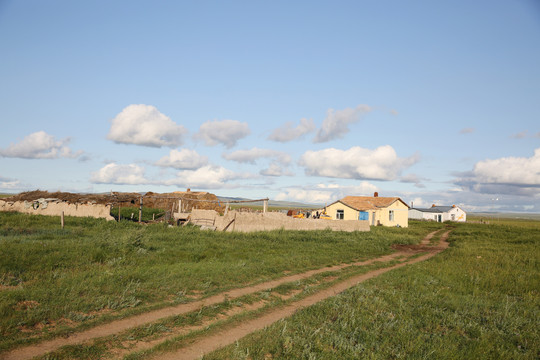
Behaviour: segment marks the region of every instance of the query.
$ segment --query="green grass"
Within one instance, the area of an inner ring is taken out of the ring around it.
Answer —
[[[293,317],[276,323],[267,329],[251,335],[236,344],[210,354],[205,359],[336,359],[538,359],[540,352],[540,244],[540,222],[510,221],[496,225],[470,224],[457,224],[450,238],[451,244],[449,249],[428,261],[398,269],[364,283],[334,297],[296,313]]]
[[[164,215],[165,211],[161,209],[148,208],[143,206],[142,210],[141,219],[143,222],[147,222],[157,218]],[[121,207],[121,218],[125,220],[138,221],[139,219],[139,207]],[[110,215],[114,217],[118,221],[118,214],[119,210],[117,206],[111,209]]]
[[[0,352],[21,344],[71,332],[73,327],[83,328],[116,318],[176,303],[180,294],[200,293],[206,296],[228,289],[280,277],[285,271],[295,273],[310,269],[379,256],[390,252],[390,245],[396,243],[416,243],[428,232],[441,227],[436,223],[418,223],[404,229],[378,227],[369,232],[350,233],[326,231],[276,231],[245,234],[201,231],[195,227],[168,227],[164,224],[142,225],[129,221],[113,222],[98,219],[66,217],[66,229],[60,229],[59,218],[11,213],[0,213]]]

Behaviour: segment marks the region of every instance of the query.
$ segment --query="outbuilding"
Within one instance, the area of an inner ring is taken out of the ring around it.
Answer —
[[[454,205],[450,206],[438,206],[434,204],[429,208],[410,208],[408,217],[411,219],[424,220],[429,220],[439,222],[449,221],[464,222],[466,221],[466,212],[458,206]]]

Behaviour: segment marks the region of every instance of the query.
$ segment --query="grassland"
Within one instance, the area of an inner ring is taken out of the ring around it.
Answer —
[[[409,228],[374,227],[367,233],[276,231],[247,234],[206,232],[193,227],[178,228],[161,225],[141,225],[128,221],[114,222],[92,219],[66,218],[66,228],[61,230],[57,218],[8,213],[0,215],[0,352],[25,344],[66,334],[130,315],[210,296],[223,291],[322,267],[376,257],[391,252],[390,245],[416,243],[429,232],[449,226],[453,228],[448,249],[428,261],[394,270],[308,308],[259,332],[251,334],[235,344],[208,355],[204,359],[392,359],[402,358],[465,359],[537,359],[540,352],[540,334],[538,327],[540,316],[540,221],[500,219],[497,223],[447,224],[412,222]],[[187,314],[167,319],[83,346],[68,346],[42,358],[72,359],[95,359],[113,356],[110,347],[120,348],[133,339],[164,337],[175,327],[195,326],[199,329],[178,340],[170,341],[153,349],[128,355],[128,359],[141,359],[183,346],[181,342],[218,331],[257,314],[241,313],[209,327],[203,325],[206,320],[242,305],[264,300],[273,308],[284,302],[267,290]],[[335,281],[385,265],[374,264],[365,268],[351,268],[337,277],[331,273],[274,288],[276,292],[304,291],[297,296],[306,296]]]
[[[451,236],[451,246],[445,252],[426,262],[399,269],[355,287],[339,295],[299,312],[289,319],[277,323],[265,330],[247,337],[238,343],[208,355],[204,359],[360,359],[395,359],[402,358],[425,359],[539,359],[540,352],[540,221],[504,220],[496,224],[457,224]]]
[[[168,227],[161,224],[141,225],[129,221],[109,222],[103,220],[66,217],[66,228],[60,229],[58,218],[3,212],[0,216],[0,351],[46,338],[57,336],[129,315],[188,301],[191,295],[208,296],[225,290],[279,277],[286,273],[296,273],[310,269],[375,257],[390,252],[390,245],[396,243],[406,244],[415,243],[431,230],[441,225],[427,223],[406,229],[388,228],[375,228],[369,233],[346,233],[327,231],[276,231],[247,234],[206,232],[193,227]]]

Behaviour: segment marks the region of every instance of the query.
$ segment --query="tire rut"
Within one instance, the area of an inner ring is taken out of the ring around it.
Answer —
[[[212,335],[198,341],[170,357],[163,355],[162,359],[195,359],[204,354],[226,345],[254,331],[261,329],[274,322],[290,315],[300,308],[308,306],[343,291],[360,282],[402,266],[424,260],[443,250],[446,239],[450,231],[445,232],[442,236],[438,246],[427,246],[434,235],[442,230],[437,230],[425,236],[416,251],[413,246],[394,253],[369,260],[326,267],[284,277],[274,280],[242,288],[233,289],[204,299],[148,312],[138,315],[105,324],[61,338],[57,338],[32,345],[15,349],[0,355],[0,359],[9,360],[23,360],[44,355],[67,345],[75,345],[85,343],[95,339],[121,333],[130,329],[171,317],[185,314],[247,295],[274,288],[280,285],[309,278],[320,273],[337,271],[353,266],[364,266],[379,262],[386,263],[401,257],[408,257],[415,253],[429,251],[429,253],[393,266],[372,271],[362,275],[350,278],[308,297],[244,323],[225,334]],[[149,346],[140,345],[130,351],[143,349]],[[155,340],[148,343],[157,344],[166,340]],[[169,339],[170,335],[162,338]]]

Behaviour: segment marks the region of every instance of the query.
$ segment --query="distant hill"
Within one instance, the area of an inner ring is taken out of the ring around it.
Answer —
[[[319,209],[325,206],[324,205],[318,204],[307,204],[298,202],[282,201],[269,200],[268,206],[271,207],[289,208],[294,209],[298,208],[313,209]],[[252,200],[247,198],[235,197],[230,197],[218,196],[218,199],[222,202],[245,201]],[[246,206],[263,206],[263,202],[261,201],[246,203]]]

